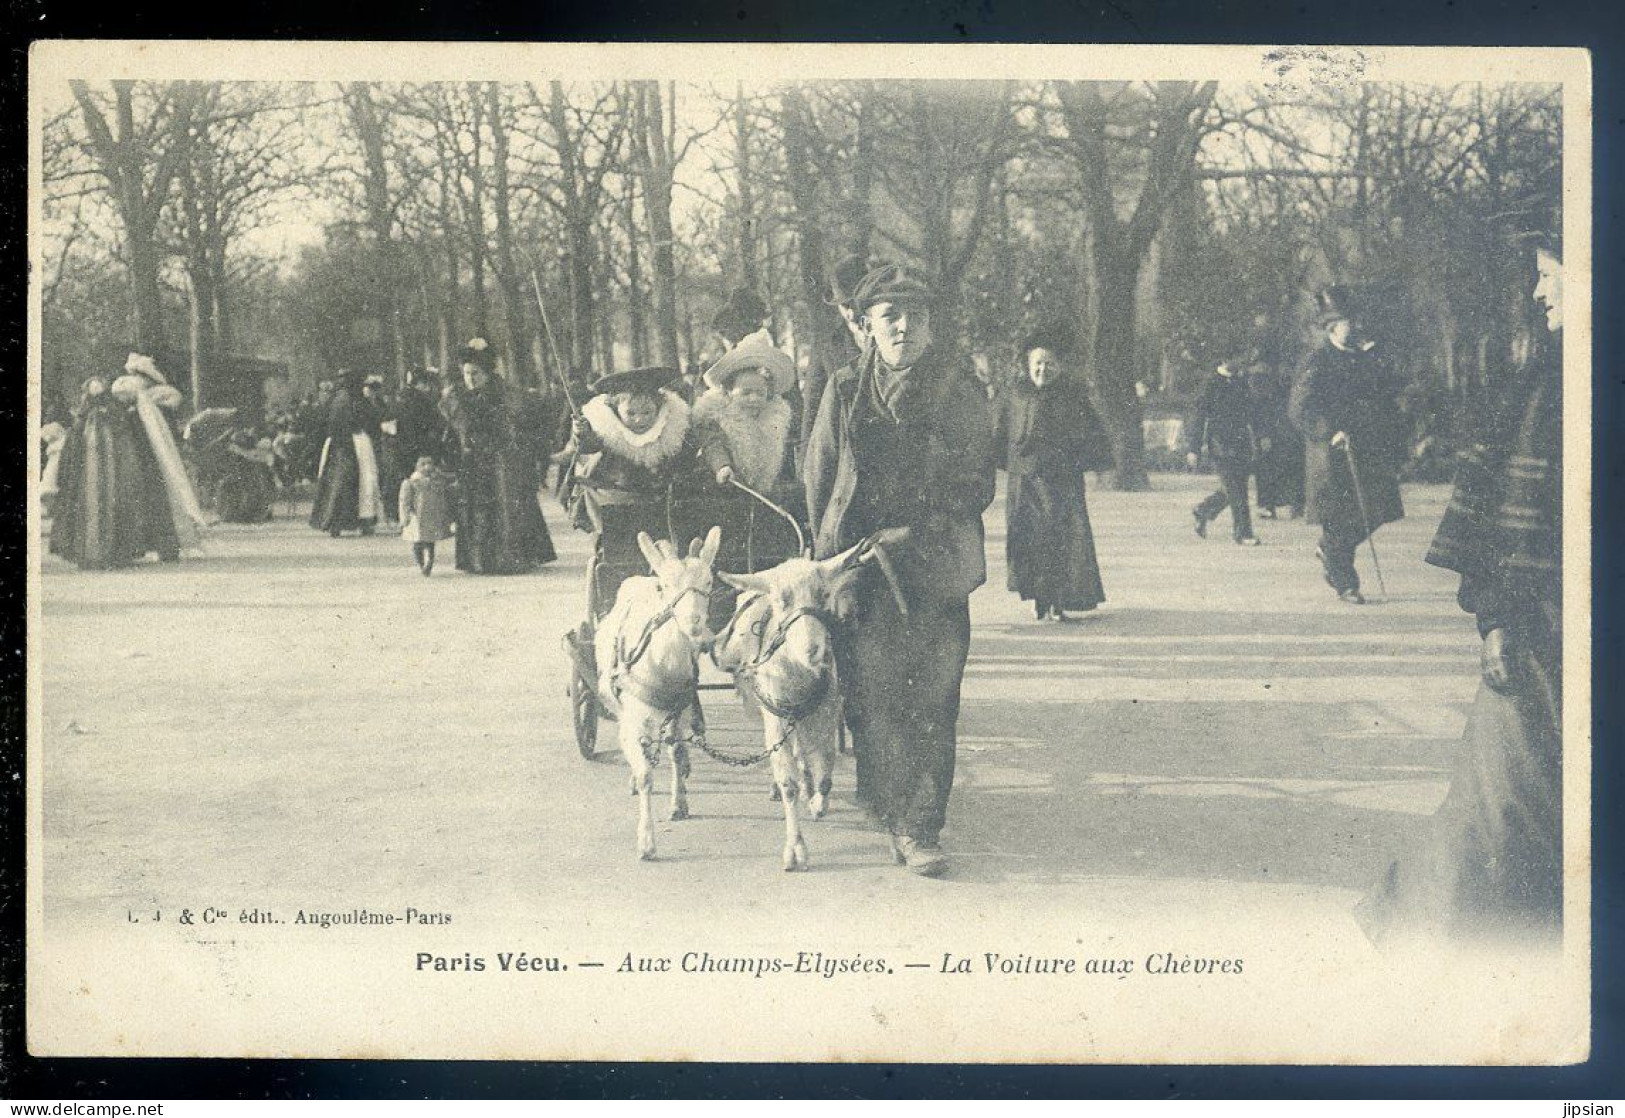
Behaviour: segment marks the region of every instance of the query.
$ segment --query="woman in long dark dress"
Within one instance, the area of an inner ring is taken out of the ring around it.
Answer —
[[[1549,336],[1538,340],[1530,360],[1494,390],[1488,416],[1477,437],[1460,456],[1455,490],[1426,561],[1461,574],[1458,602],[1475,617],[1482,637],[1481,683],[1474,700],[1445,801],[1416,845],[1392,862],[1356,912],[1368,934],[1378,943],[1405,930],[1475,939],[1553,940],[1560,934],[1562,910],[1562,466],[1561,263],[1555,242],[1539,251],[1536,299],[1544,304]]]
[[[182,398],[145,355],[132,354],[123,375],[116,378],[92,377],[85,382],[78,415],[61,451],[49,550],[85,569],[106,569],[127,566],[154,552],[161,561],[178,561],[184,548],[198,547],[203,516],[161,410],[177,408]]]
[[[1303,438],[1287,416],[1292,379],[1273,366],[1262,365],[1247,371],[1246,384],[1254,399],[1259,421],[1259,444],[1255,468],[1256,502],[1266,518],[1276,519],[1278,509],[1286,508],[1293,519],[1303,516],[1305,495]]]
[[[336,537],[346,530],[358,530],[364,535],[370,535],[384,515],[378,454],[379,438],[376,413],[363,395],[364,379],[359,373],[344,372],[343,381],[328,405],[317,485],[309,524]]]
[[[558,557],[539,503],[539,481],[536,469],[537,448],[547,436],[528,421],[529,413],[521,394],[511,389],[495,371],[495,353],[484,339],[476,338],[460,350],[463,381],[442,400],[442,410],[456,445],[459,491],[455,543],[455,566],[472,574],[501,575],[525,573]]]
[[[1008,391],[999,411],[997,445],[1009,479],[1006,497],[1007,537],[1007,586],[1024,600],[1032,600],[1038,620],[1064,620],[1066,611],[1089,611],[1106,601],[1086,501],[1085,472],[1112,468],[1110,445],[1082,384],[1073,376],[1063,375],[1062,361],[1068,350],[1060,332],[1034,336],[1024,347],[1026,368]]]

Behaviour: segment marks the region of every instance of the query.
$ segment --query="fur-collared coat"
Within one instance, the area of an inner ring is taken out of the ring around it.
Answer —
[[[800,519],[803,500],[794,472],[795,410],[784,397],[773,397],[758,416],[747,415],[726,391],[714,387],[697,398],[693,410],[697,434],[707,466],[712,475],[725,466],[733,468],[738,481],[769,498]],[[710,503],[723,535],[717,560],[718,568],[736,573],[762,571],[798,554],[797,531],[783,517],[739,489],[729,486],[718,489]]]
[[[713,472],[730,465],[743,483],[771,496],[794,484],[792,451],[793,409],[782,396],[770,400],[760,415],[752,417],[739,408],[730,393],[713,387],[701,395],[693,405],[693,416],[706,460]]]
[[[693,483],[699,478],[701,465],[698,434],[694,429],[690,405],[670,389],[661,389],[661,410],[653,426],[644,433],[633,433],[621,419],[607,396],[597,395],[582,406],[582,416],[591,430],[591,436],[578,444],[577,475],[584,486],[597,491],[629,496],[664,499],[671,484]]]

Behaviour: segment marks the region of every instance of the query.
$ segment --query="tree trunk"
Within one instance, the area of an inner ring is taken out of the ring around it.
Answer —
[[[594,370],[595,303],[592,272],[596,249],[591,206],[582,193],[582,157],[576,137],[570,126],[562,82],[552,81],[549,92],[548,115],[560,161],[559,184],[564,198],[563,213],[568,251],[568,282],[571,308],[570,359],[577,370]]]
[[[490,329],[489,305],[486,282],[486,267],[488,255],[486,244],[485,179],[483,160],[483,105],[471,85],[472,147],[467,164],[469,187],[465,208],[466,232],[470,257],[472,286],[474,301],[475,328],[479,336],[488,336]]]
[[[132,80],[113,81],[116,132],[82,80],[72,80],[69,85],[81,111],[89,137],[89,147],[100,174],[107,180],[122,222],[136,332],[135,343],[138,350],[163,359],[169,358],[160,280],[163,254],[156,235],[159,218],[168,200],[175,176],[189,157],[192,115],[199,87],[178,82],[165,94],[169,117],[163,130],[136,126]],[[146,167],[149,162],[154,166],[149,182]]]
[[[602,228],[598,239],[601,250],[598,259],[599,291],[602,297],[595,301],[601,309],[597,316],[598,348],[601,358],[601,367],[604,374],[615,371],[613,305],[612,293],[613,279],[610,229]]]
[[[674,154],[668,134],[662,91],[658,81],[639,82],[638,113],[638,132],[634,146],[644,183],[645,209],[653,255],[656,351],[659,364],[675,368],[679,363],[677,308],[677,283],[671,212]],[[670,95],[675,98],[674,86]]]
[[[632,178],[628,176],[625,183],[625,202],[623,210],[628,249],[628,272],[627,295],[632,358],[635,367],[645,367],[648,363],[647,302],[643,282],[639,239],[635,216],[635,190]]]
[[[736,190],[738,207],[737,222],[737,239],[740,264],[740,282],[752,292],[761,293],[761,278],[758,268],[758,235],[751,163],[750,139],[751,133],[748,109],[742,83],[738,83],[734,105],[735,133]]]
[[[806,310],[806,338],[812,354],[803,391],[804,405],[810,410],[802,416],[803,432],[810,431],[815,416],[809,412],[824,390],[824,379],[831,367],[830,336],[840,325],[839,317],[825,306],[827,265],[818,202],[817,185],[812,176],[810,112],[799,88],[790,87],[782,94],[785,161],[789,194],[795,208],[801,294]]]
[[[398,307],[397,268],[383,121],[368,84],[357,82],[349,85],[346,98],[351,119],[362,149],[364,166],[363,191],[368,226],[373,235],[375,298],[382,321],[383,332],[390,350],[389,362],[398,379],[404,379],[406,362]]]
[[[1090,259],[1090,290],[1094,303],[1089,313],[1096,325],[1094,344],[1089,361],[1089,377],[1102,409],[1102,418],[1112,438],[1116,466],[1113,487],[1124,492],[1150,489],[1146,467],[1141,404],[1136,389],[1136,294],[1142,261],[1137,253],[1105,250],[1098,244]]]
[[[516,255],[511,211],[512,205],[508,170],[509,138],[505,112],[498,85],[492,81],[485,86],[492,139],[492,203],[496,226],[496,260],[510,367],[518,384],[529,387],[536,386],[536,377],[529,346],[525,300],[525,281]]]

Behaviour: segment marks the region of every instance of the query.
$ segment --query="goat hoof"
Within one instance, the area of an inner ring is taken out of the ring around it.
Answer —
[[[809,803],[809,812],[812,819],[817,820],[823,819],[827,812],[827,801],[825,795],[817,794],[812,797]]]
[[[806,869],[809,862],[807,850],[804,842],[798,841],[786,847],[783,854],[783,867],[786,872],[792,872]]]
[[[686,820],[690,818],[690,813],[689,808],[685,805],[680,805],[672,809],[669,820],[676,821]]]

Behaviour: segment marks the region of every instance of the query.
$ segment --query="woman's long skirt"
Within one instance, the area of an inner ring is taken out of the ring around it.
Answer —
[[[85,569],[106,569],[131,565],[150,552],[171,560],[179,557],[180,547],[158,462],[135,425],[118,412],[98,409],[89,413],[70,434],[62,452],[49,550]]]
[[[459,477],[460,494],[455,539],[455,568],[474,574],[503,575],[526,573],[558,557],[540,506],[538,485],[527,458],[516,451],[493,459],[479,460],[465,455]]]
[[[310,520],[312,528],[329,532],[351,530],[375,525],[382,517],[383,512],[376,457],[372,452],[371,440],[364,434],[347,438],[331,438],[324,448]]]
[[[1007,496],[1007,587],[1024,599],[1064,610],[1088,610],[1106,600],[1087,508],[1084,478],[1080,475],[1060,485],[1037,475],[1011,476]]]
[[[1553,940],[1560,933],[1562,902],[1562,756],[1560,728],[1560,653],[1553,636],[1544,649],[1526,634],[1512,657],[1516,674],[1510,694],[1481,685],[1475,697],[1445,800],[1416,843],[1391,863],[1356,912],[1369,937],[1378,942],[1407,933],[1479,940]]]

